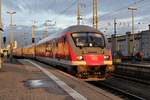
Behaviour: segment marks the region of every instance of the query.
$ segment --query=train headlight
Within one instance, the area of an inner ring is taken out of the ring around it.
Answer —
[[[105,60],[109,60],[110,58],[110,56],[106,55],[104,57]]]
[[[83,60],[83,56],[77,56],[77,60]]]

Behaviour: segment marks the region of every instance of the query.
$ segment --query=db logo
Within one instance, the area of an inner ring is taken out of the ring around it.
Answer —
[[[92,60],[97,60],[98,59],[95,55],[94,57],[93,55]]]

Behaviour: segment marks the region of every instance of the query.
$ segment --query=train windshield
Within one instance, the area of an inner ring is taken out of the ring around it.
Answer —
[[[102,34],[94,33],[74,33],[73,32],[72,37],[77,47],[104,47],[105,43],[104,45],[104,36],[103,38]]]

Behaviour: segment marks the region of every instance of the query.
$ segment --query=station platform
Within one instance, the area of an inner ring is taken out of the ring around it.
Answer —
[[[122,99],[118,97],[113,95],[112,94],[94,86],[82,81],[59,70],[51,67],[48,65],[43,64],[35,61],[25,59],[21,59],[17,60],[15,59],[11,62],[7,61],[4,65],[2,69],[0,71],[0,100],[120,100]]]

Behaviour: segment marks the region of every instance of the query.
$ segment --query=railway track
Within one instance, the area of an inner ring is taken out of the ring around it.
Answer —
[[[129,91],[124,90],[120,88],[114,86],[110,84],[107,84],[107,82],[88,82],[91,84],[103,89],[112,93],[126,100],[146,100],[146,99],[133,93]]]
[[[141,79],[134,78],[132,77],[126,76],[115,74],[113,74],[113,77],[115,77],[128,80],[136,82],[147,85],[150,85],[150,81],[146,81]]]
[[[134,64],[126,63],[122,63],[117,65],[116,64],[116,68],[115,73],[114,71],[116,77],[121,77],[121,78],[133,80],[141,83],[148,84],[150,83],[149,79],[150,81],[150,65],[148,64],[142,64],[144,65],[140,64]]]
[[[150,63],[121,63],[116,65],[123,66],[129,66],[134,67],[145,68],[150,69]]]
[[[143,98],[134,94],[130,93],[126,91],[113,86],[107,84],[101,83],[101,85],[110,89],[118,93],[122,96],[123,94],[123,98],[125,99],[129,99],[132,100],[130,99],[134,100],[132,99],[137,100],[147,100]]]
[[[132,100],[132,99],[135,100],[146,100],[150,97],[148,93],[144,93],[147,92],[149,92],[150,94],[150,80],[149,82],[150,76],[150,64],[141,64],[125,63],[121,63],[116,66],[116,69],[113,75],[113,79],[115,79],[110,81],[104,82],[99,82],[99,84],[109,89],[110,87],[110,91],[112,88],[112,90],[117,91]],[[120,86],[115,85],[114,86],[114,81],[118,82]],[[117,81],[117,79],[120,80],[122,80],[120,81]],[[120,82],[122,81],[123,81],[124,82]],[[124,84],[123,86],[122,84],[123,84]],[[121,84],[122,86],[121,88]]]

